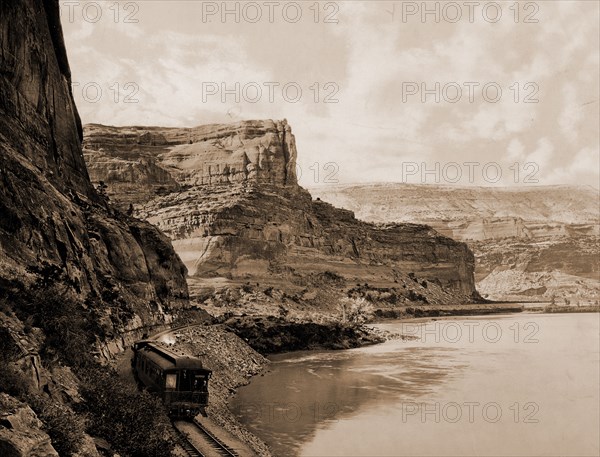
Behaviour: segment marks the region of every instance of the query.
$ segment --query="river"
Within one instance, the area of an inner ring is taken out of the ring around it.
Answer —
[[[600,400],[600,314],[520,314],[515,315],[429,321],[392,321],[377,325],[387,330],[413,335],[411,340],[391,340],[379,345],[344,351],[303,352],[273,356],[269,372],[239,390],[230,407],[241,422],[270,445],[278,456],[599,456]]]

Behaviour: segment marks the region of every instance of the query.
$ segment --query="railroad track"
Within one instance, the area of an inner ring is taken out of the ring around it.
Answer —
[[[175,437],[177,444],[182,447],[189,457],[204,457],[204,454],[193,444],[189,440],[186,433],[182,432],[173,422],[173,436]]]
[[[203,426],[200,422],[195,419],[191,421],[185,421],[186,424],[192,424],[195,430],[204,438],[203,441],[209,449],[204,449],[203,447],[196,444],[190,438],[187,432],[183,431],[177,426],[178,422],[174,422],[173,425],[177,433],[178,442],[190,457],[206,457],[215,455],[229,457],[238,457],[237,453]]]

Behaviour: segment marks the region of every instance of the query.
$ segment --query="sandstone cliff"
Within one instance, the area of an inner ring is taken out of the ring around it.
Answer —
[[[327,271],[335,272],[349,281],[392,287],[409,273],[435,284],[444,292],[437,299],[442,302],[470,299],[475,292],[473,276],[473,255],[465,245],[443,236],[426,226],[411,224],[393,224],[378,226],[357,220],[351,212],[311,198],[310,194],[296,183],[296,141],[287,121],[242,121],[228,125],[210,125],[187,129],[147,127],[113,127],[90,125],[84,127],[84,152],[93,183],[103,182],[112,201],[124,208],[133,203],[135,214],[156,225],[172,239],[176,250],[193,276],[259,279],[262,283],[281,278]]]
[[[65,455],[77,448],[82,455],[98,456],[91,438],[75,425],[75,415],[69,406],[78,389],[77,379],[64,364],[91,359],[90,352],[100,359],[108,357],[152,326],[161,326],[170,322],[175,311],[188,302],[186,271],[167,238],[150,224],[125,215],[113,209],[90,181],[81,149],[82,128],[71,92],[71,77],[60,25],[58,0],[11,0],[0,3],[0,321],[1,365],[0,388],[30,403],[36,414],[24,404],[6,395],[0,395],[0,454],[17,456],[57,455],[53,448]],[[41,413],[52,444],[36,415]],[[71,437],[67,440],[56,439],[56,434]]]
[[[566,299],[573,303],[599,300],[600,272],[598,263],[600,235],[598,200],[598,190],[589,187],[563,186],[513,188],[490,188],[380,183],[330,186],[310,189],[313,194],[324,200],[354,211],[360,219],[373,222],[400,222],[408,220],[429,224],[441,233],[468,243],[476,257],[475,276],[478,290],[485,296],[498,300],[556,300],[561,303]]]
[[[187,297],[185,270],[165,237],[151,225],[122,215],[110,209],[95,190],[88,176],[81,148],[82,130],[70,90],[70,72],[60,27],[58,2],[3,1],[1,8],[0,113],[0,283],[28,282],[27,269],[37,268],[46,263],[56,265],[64,271],[81,296],[101,296],[107,287],[116,290],[123,300],[131,305],[137,317],[126,324],[131,329],[147,324],[156,324],[165,320],[164,307],[178,307]]]

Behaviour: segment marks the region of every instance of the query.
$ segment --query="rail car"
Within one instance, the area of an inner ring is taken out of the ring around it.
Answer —
[[[132,347],[134,354],[132,361],[132,367],[137,381],[147,388],[151,392],[159,396],[167,408],[171,417],[193,417],[200,413],[204,415],[209,396],[208,389],[208,383],[213,371],[204,368],[200,359],[178,353],[152,340],[142,340],[134,343]]]

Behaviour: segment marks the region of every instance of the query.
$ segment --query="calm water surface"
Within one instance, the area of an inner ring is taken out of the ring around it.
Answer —
[[[600,318],[598,314],[572,314],[542,315],[524,314],[509,316],[380,324],[384,329],[412,334],[416,339],[409,341],[398,340],[371,347],[345,351],[304,352],[272,357],[271,371],[240,390],[230,407],[238,418],[282,456],[599,456]]]

